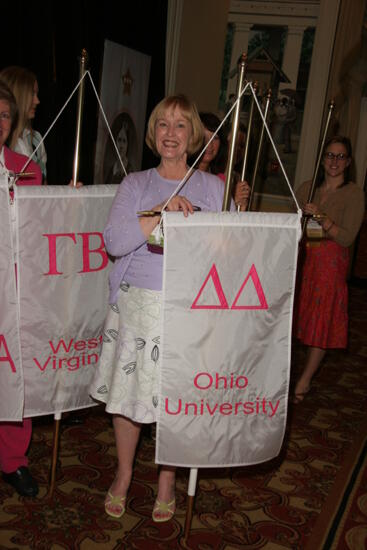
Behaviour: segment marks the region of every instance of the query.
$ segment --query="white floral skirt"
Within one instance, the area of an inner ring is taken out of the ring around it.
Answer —
[[[140,423],[150,423],[155,422],[158,403],[158,381],[160,332],[161,292],[133,287],[123,282],[120,287],[116,304],[111,305],[105,323],[100,361],[91,385],[91,396],[98,401],[106,402],[106,412],[122,415]]]

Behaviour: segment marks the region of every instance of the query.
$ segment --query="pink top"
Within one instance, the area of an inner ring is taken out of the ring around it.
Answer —
[[[11,150],[7,147],[3,146],[4,154],[5,165],[8,170],[15,172],[19,172],[22,170],[28,159],[26,156],[22,155]],[[39,167],[34,161],[30,161],[24,172],[30,172],[34,174],[33,176],[21,178],[17,181],[17,185],[42,185],[42,175],[41,171]]]

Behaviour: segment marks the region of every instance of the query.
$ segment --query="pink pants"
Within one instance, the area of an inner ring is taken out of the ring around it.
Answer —
[[[28,466],[28,459],[25,454],[29,446],[32,433],[32,420],[28,418],[23,420],[23,422],[0,422],[0,469],[5,473],[10,473],[22,466]],[[15,270],[16,284],[17,282],[17,266],[15,263]]]
[[[13,472],[22,466],[28,466],[28,459],[25,455],[30,442],[32,431],[32,420],[29,418],[23,420],[23,422],[0,422],[0,469],[5,473]]]

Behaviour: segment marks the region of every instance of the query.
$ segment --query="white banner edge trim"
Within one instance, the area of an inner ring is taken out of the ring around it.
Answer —
[[[164,461],[160,461],[159,464],[164,465],[173,466],[183,468],[219,468],[240,467],[253,466],[266,463],[272,460],[278,456],[283,445],[284,441],[284,435],[282,441],[277,453],[267,458],[260,461],[250,462],[243,462],[227,464],[218,463],[214,464],[189,464],[175,463]]]
[[[24,416],[24,418],[33,418],[45,416],[58,414],[62,414],[67,412],[71,412],[86,409],[92,407],[96,407],[102,405],[99,403],[93,403],[86,405],[82,405],[76,408],[70,408],[64,409],[57,411],[57,413],[53,410],[50,412],[35,413]]]
[[[160,331],[161,339],[161,357],[163,357],[164,341],[163,335],[164,319],[164,309],[163,307],[166,284],[166,261],[167,255],[163,253],[163,267],[161,301]],[[159,401],[159,407],[157,412],[157,416],[156,427],[157,433],[155,449],[155,464],[163,464],[162,462],[158,462],[159,448],[159,436],[158,438],[159,423],[162,412],[162,405]],[[162,366],[160,365],[159,373],[158,394],[162,400]],[[167,246],[167,235],[165,231],[166,223],[167,223],[166,212],[163,212],[163,222],[164,242],[164,246]]]
[[[19,214],[15,192],[16,186],[14,186],[14,201],[15,215],[16,237],[16,248],[15,255],[16,261],[14,266],[13,281],[13,285],[16,301],[16,329],[18,337],[18,349],[19,361],[20,377],[22,385],[22,418],[24,418],[25,398],[25,384],[23,367],[21,343],[20,326],[20,302],[19,297],[20,281],[19,258]],[[11,235],[11,244],[13,259],[14,255],[13,239]],[[9,202],[8,204],[9,217],[11,217]],[[12,229],[11,225],[12,223],[10,219],[10,229]]]

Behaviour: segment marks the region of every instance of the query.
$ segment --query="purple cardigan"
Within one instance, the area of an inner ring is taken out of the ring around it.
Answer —
[[[110,290],[110,303],[116,302],[119,285],[123,280],[137,287],[155,290],[162,290],[162,280],[163,256],[149,252],[146,243],[146,238],[141,230],[137,214],[138,210],[148,210],[167,199],[180,182],[176,180],[168,180],[161,177],[155,168],[146,171],[131,173],[121,182],[113,202],[104,234],[104,238],[107,251],[116,259],[109,278]],[[223,182],[216,176],[196,170],[179,193],[189,199],[193,205],[198,206],[204,211],[221,212],[224,189]]]

